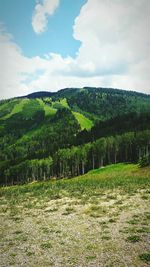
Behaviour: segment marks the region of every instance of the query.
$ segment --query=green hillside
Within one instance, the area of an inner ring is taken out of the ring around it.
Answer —
[[[24,97],[11,99],[0,101],[0,174],[1,172],[0,182],[4,184],[28,182],[34,180],[48,179],[52,177],[69,177],[83,174],[93,168],[114,163],[127,161],[132,162],[137,162],[145,157],[148,162],[150,147],[149,139],[150,123],[150,96],[138,93],[114,89],[98,88],[81,88],[71,89],[62,89],[56,93],[42,92],[33,93]]]
[[[5,101],[0,101],[0,118],[5,118],[5,116],[9,116],[14,108],[20,101],[16,99],[11,99],[13,100]]]
[[[57,109],[52,107],[44,102],[42,99],[37,99],[45,113],[45,116],[52,116],[56,113]]]
[[[26,104],[27,103],[29,102],[29,99],[25,99],[27,98],[23,99],[20,101],[19,100],[17,104],[16,102],[13,108],[10,113],[6,113],[8,114],[1,118],[6,119],[10,117],[14,114],[17,113],[22,112],[23,108]]]
[[[94,115],[99,117],[99,119],[105,120],[110,118],[115,117],[119,114],[119,115],[131,112],[143,112],[150,111],[150,95],[147,95],[140,93],[129,91],[115,89],[107,88],[96,88],[86,87],[81,89],[66,89],[59,91],[53,95],[53,98],[56,99],[60,97],[66,97],[69,105],[75,111],[82,110],[83,112],[87,112]]]
[[[80,125],[82,130],[85,129],[89,130],[90,129],[91,129],[94,124],[93,122],[82,114],[78,112],[73,112],[74,115]]]
[[[119,115],[126,114],[132,112],[150,112],[150,95],[142,94],[144,93],[139,93],[132,91],[121,90],[109,88],[98,88],[87,87],[83,88],[70,88],[64,89],[53,93],[49,92],[41,92],[33,93],[27,97],[31,99],[38,98],[48,98],[48,93],[50,99],[58,104],[65,105],[66,102],[66,107],[70,107],[73,111],[83,113],[83,115],[87,114],[94,117],[99,119],[106,120],[115,117]]]

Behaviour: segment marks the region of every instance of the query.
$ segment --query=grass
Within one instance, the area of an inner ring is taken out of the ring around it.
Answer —
[[[90,256],[86,256],[86,258],[88,261],[92,261],[96,259],[96,256],[94,255],[88,255]]]
[[[133,236],[128,236],[127,239],[127,241],[132,242],[130,243],[135,243],[140,241],[140,237],[136,235],[131,235]]]
[[[88,130],[92,128],[93,124],[93,122],[82,114],[78,112],[72,112],[75,117],[80,125],[82,130],[84,129]]]
[[[39,102],[35,99],[34,100],[25,98],[23,99],[16,99],[14,100],[10,103],[6,103],[5,106],[4,106],[7,111],[7,115],[4,116],[3,119],[7,119],[13,115],[17,113],[22,113],[25,118],[29,118],[33,116],[33,115],[37,110],[41,109]],[[10,109],[8,113],[8,108]]]
[[[137,191],[139,187],[147,189],[149,187],[150,179],[150,167],[142,169],[139,168],[138,165],[130,164],[125,164],[121,163],[119,164],[113,165],[92,171],[82,176],[70,179],[64,179],[56,181],[37,182],[18,186],[6,187],[0,188],[0,196],[6,196],[9,198],[15,197],[14,202],[20,197],[26,196],[26,194],[30,194],[34,197],[47,197],[50,199],[57,199],[61,198],[61,192],[63,191],[67,192],[67,195],[73,197],[81,197],[85,196],[88,198],[95,195],[102,193],[104,189],[107,190],[113,190],[119,188],[123,191],[128,193],[132,193]],[[136,223],[136,219],[134,219],[133,223]],[[128,222],[132,223],[132,220]]]
[[[21,99],[15,99],[10,102],[4,104],[0,106],[0,111],[2,119],[7,119],[11,117],[11,116],[16,114],[17,113],[21,113],[21,116],[22,114],[24,118],[28,119],[32,117],[37,111],[43,109],[43,107],[38,100],[34,99],[30,99],[25,98]]]
[[[57,111],[58,110],[44,103],[42,99],[37,99],[37,100],[41,106],[44,110],[45,112],[45,116],[52,116],[56,114]]]
[[[109,236],[105,235],[101,237],[103,241],[104,240],[110,240],[112,238]]]
[[[27,255],[28,256],[32,256],[36,254],[34,252],[30,252],[30,251],[26,253]]]
[[[135,219],[131,219],[133,220],[130,220],[126,223],[133,225],[135,225],[139,223],[139,220]]]
[[[43,110],[43,106],[42,108],[38,100],[36,99],[30,99],[30,101],[29,101],[24,105],[21,114],[22,112],[23,117],[27,119],[31,119],[35,115],[37,111]]]
[[[21,102],[17,99],[12,100],[11,102],[7,102],[2,104],[0,104],[0,118],[2,119],[6,119],[10,117],[10,113],[11,115],[13,110],[14,110],[15,106],[19,104]]]
[[[21,112],[22,112],[24,106],[28,103],[29,99],[25,98],[26,99],[21,99],[18,104],[16,104],[11,112],[11,113],[8,114],[6,118],[5,116],[5,119],[13,115],[14,114]]]
[[[95,217],[93,218],[99,217],[105,214],[106,212],[106,208],[96,205],[92,205],[85,210],[85,214],[90,215],[88,216]]]
[[[68,215],[76,211],[75,210],[73,207],[67,207],[63,213],[61,214],[64,215]]]
[[[52,107],[56,109],[63,108],[64,107],[70,109],[70,108],[67,102],[66,98],[62,98],[64,99],[59,99],[61,100],[57,101],[52,102]]]
[[[47,249],[52,248],[52,244],[49,242],[44,242],[46,243],[42,243],[41,246],[42,249]]]
[[[1,238],[2,266],[11,266],[12,262],[16,266],[22,266],[25,261],[27,266],[42,266],[40,267],[50,266],[50,262],[54,266],[100,266],[107,266],[110,261],[114,259],[115,265],[111,266],[124,266],[121,258],[124,258],[127,266],[142,266],[141,260],[147,265],[149,258],[147,240],[148,239],[150,214],[147,206],[147,198],[141,198],[142,195],[149,197],[150,168],[148,167],[141,169],[137,165],[131,164],[117,164],[92,171],[82,176],[70,179],[54,180],[42,182],[36,182],[23,185],[0,188],[1,229]],[[130,246],[130,255],[126,254]],[[122,209],[119,207],[129,207]]]
[[[64,98],[60,100],[60,105],[61,103],[63,107],[69,108],[69,106],[67,102],[67,100],[68,99]]]
[[[116,221],[116,219],[114,218],[110,218],[109,221],[111,223],[115,223]]]
[[[55,212],[59,209],[55,207],[56,208],[49,208],[44,211],[46,212]]]

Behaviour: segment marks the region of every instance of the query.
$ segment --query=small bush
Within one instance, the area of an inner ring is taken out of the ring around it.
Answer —
[[[141,260],[148,262],[150,261],[150,253],[142,253],[144,254],[140,254],[139,257]]]
[[[139,242],[140,241],[140,237],[136,235],[132,235],[134,236],[129,236],[127,237],[127,241],[131,242],[132,243]]]

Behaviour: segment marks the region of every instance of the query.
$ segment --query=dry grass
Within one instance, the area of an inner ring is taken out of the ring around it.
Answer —
[[[149,203],[149,193],[147,180],[143,182],[149,175],[149,169],[138,170],[136,166],[132,166],[130,170],[125,166],[123,171],[125,179],[124,184],[122,178],[119,177],[120,171],[120,165],[118,170],[110,171],[112,187],[108,182],[109,177],[108,170],[87,175],[73,180],[54,182],[43,184],[26,185],[21,187],[1,188],[1,233],[0,237],[1,243],[1,267],[16,266],[22,266],[43,267],[47,266],[60,267],[91,267],[122,266],[145,267],[149,266],[149,227],[150,215],[148,203]],[[133,183],[130,179],[133,174]],[[116,180],[116,172],[118,176],[118,180]],[[142,178],[142,181],[137,180]],[[80,190],[77,190],[80,186]]]

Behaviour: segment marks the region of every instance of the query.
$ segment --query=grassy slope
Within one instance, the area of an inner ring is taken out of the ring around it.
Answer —
[[[49,266],[79,266],[88,267],[97,266],[101,267],[114,266],[148,267],[148,262],[150,255],[148,251],[149,225],[150,214],[148,206],[149,197],[150,167],[139,169],[138,165],[128,164],[119,164],[92,171],[83,176],[66,180],[41,182],[18,186],[0,188],[1,203],[0,201],[1,223],[1,260],[2,266],[38,266],[42,267]]]
[[[7,114],[7,115],[2,118],[5,119],[6,119],[17,113],[22,112],[23,108],[29,101],[29,99],[22,99],[18,101],[20,102],[16,104],[15,104],[11,112]]]
[[[61,190],[66,190],[68,194],[78,195],[83,192],[88,192],[88,190],[99,189],[114,189],[120,187],[126,191],[135,190],[139,187],[143,186],[145,188],[149,186],[150,182],[150,167],[144,168],[139,168],[137,164],[129,164],[119,163],[114,165],[110,165],[106,167],[90,171],[85,175],[70,179],[65,179],[56,181],[52,181],[33,183],[25,185],[1,188],[1,193],[8,195],[12,193],[18,194],[22,193],[31,192],[33,194],[41,190],[40,193],[43,193],[54,199],[57,193],[61,193]],[[94,194],[92,190],[90,194]]]
[[[60,104],[64,107],[69,108],[69,106],[67,102],[67,100],[68,99],[64,98],[60,100]]]
[[[78,112],[73,112],[74,115],[80,125],[82,130],[85,129],[89,130],[90,129],[92,128],[93,124],[93,122],[89,119],[87,118],[82,114]]]
[[[9,102],[0,103],[0,118],[3,119],[7,118],[8,115],[8,118],[10,113],[11,115],[11,113],[14,108],[19,102],[19,100],[15,99],[13,99]]]
[[[56,114],[57,110],[57,109],[53,107],[53,103],[54,103],[56,102],[52,102],[52,106],[50,106],[45,103],[44,102],[42,99],[37,99],[39,98],[32,100],[33,101],[37,103],[41,109],[44,109],[46,118],[48,116],[54,116]],[[44,124],[41,125],[35,129],[33,129],[29,131],[22,137],[18,140],[18,143],[22,141],[23,139],[26,140],[26,138],[33,136],[40,131],[43,126],[44,128]],[[66,103],[67,103],[65,99],[62,99],[62,103],[60,100],[61,104],[66,105]],[[29,104],[31,101],[30,99],[30,101]],[[30,112],[30,107],[29,110]]]
[[[78,112],[72,112],[75,117],[80,125],[82,130],[85,129],[89,130],[93,126],[93,122],[82,114]],[[69,104],[68,106],[67,99],[65,98],[63,98],[58,101],[52,102],[52,106],[54,110],[55,108],[55,110],[59,108],[66,107],[64,108],[69,108],[70,110]],[[43,100],[38,100],[41,101]]]
[[[55,115],[55,114],[57,110],[55,108],[51,107],[44,103],[42,99],[37,99],[41,106],[44,110],[45,112],[45,116],[51,116]]]
[[[41,99],[37,99],[42,107],[44,108],[46,116],[47,115],[51,115],[55,113],[58,108],[60,108],[64,107],[70,109],[70,108],[67,102],[66,98],[63,98],[58,101],[53,101],[52,103],[52,107],[50,107],[45,104],[44,103]],[[93,126],[93,122],[82,114],[78,112],[72,112],[75,117],[80,125],[82,130],[85,129],[89,130]]]
[[[18,113],[22,111],[24,106],[29,102],[29,99],[21,99],[19,103],[15,105],[10,115],[11,116],[16,113]]]
[[[63,98],[58,101],[57,100],[52,102],[52,107],[57,109],[60,108],[64,108],[62,107],[67,108],[69,108],[70,110],[70,108],[67,102],[66,98]]]
[[[47,116],[54,116],[58,108],[62,108],[63,107],[67,108],[71,109],[70,108],[67,102],[67,99],[65,98],[59,99],[61,100],[52,101],[51,106],[45,103],[44,102],[42,99],[38,98],[33,100],[25,98],[24,99],[20,99],[14,100],[13,99],[11,103],[6,103],[1,105],[0,108],[0,112],[2,109],[6,109],[5,115],[0,117],[4,118],[2,119],[6,119],[17,113],[30,113],[34,112],[34,109],[33,104],[37,110],[37,108],[38,108],[44,109],[46,117]],[[94,125],[93,120],[95,119],[96,121],[97,117],[95,115],[95,117],[91,114],[86,113],[81,110],[81,112],[79,111],[72,111],[73,114],[77,120],[80,125],[82,130],[85,129],[89,130]],[[31,114],[30,114],[31,116],[33,115]],[[12,105],[12,109],[11,107]],[[8,113],[7,111],[8,109]]]

